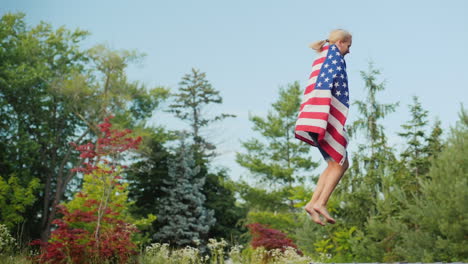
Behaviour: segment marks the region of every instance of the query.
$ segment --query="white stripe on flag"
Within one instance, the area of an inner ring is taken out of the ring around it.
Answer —
[[[315,83],[317,79],[317,76],[313,76],[315,77],[310,78],[307,83],[306,87],[310,86],[310,85]]]
[[[329,50],[328,48],[327,50],[323,50],[320,54],[319,56],[321,57],[325,57],[327,54]]]
[[[300,126],[301,125],[319,127],[325,129],[326,129],[327,125],[327,121],[325,120],[319,119],[303,118],[299,118],[296,123],[296,126]]]
[[[310,98],[314,97],[321,98],[330,98],[331,96],[331,91],[329,90],[314,89],[313,91],[303,96],[303,99],[301,103],[302,104],[310,99]]]
[[[305,105],[301,112],[314,112],[329,113],[330,106],[328,105]]]
[[[317,70],[321,69],[321,68],[323,64],[324,63],[318,63],[320,64],[316,64],[316,65],[312,67],[312,71],[310,72],[313,72]]]
[[[312,138],[311,138],[309,133],[306,131],[295,131],[295,135],[296,134],[309,140],[310,141],[312,141]]]

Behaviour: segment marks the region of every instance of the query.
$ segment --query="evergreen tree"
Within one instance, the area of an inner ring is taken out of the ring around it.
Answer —
[[[259,132],[262,138],[254,138],[242,143],[247,153],[236,153],[236,160],[240,165],[246,168],[263,183],[267,183],[272,187],[285,187],[292,188],[294,183],[303,183],[305,178],[316,180],[309,171],[318,166],[317,162],[313,162],[309,152],[311,147],[295,139],[294,138],[294,132],[295,122],[297,118],[297,111],[300,106],[300,99],[301,91],[299,83],[295,82],[286,88],[280,88],[278,100],[272,104],[273,110],[269,112],[266,118],[255,116],[249,117],[253,124],[253,130]]]
[[[227,174],[222,171],[214,172],[210,172],[210,164],[209,158],[215,157],[215,145],[203,135],[202,131],[214,123],[235,115],[227,114],[222,114],[210,116],[206,109],[209,105],[222,103],[222,98],[217,90],[215,90],[206,78],[206,74],[196,69],[192,69],[191,73],[184,75],[179,85],[179,93],[173,94],[174,103],[169,106],[170,108],[169,112],[174,113],[177,118],[189,123],[191,129],[190,134],[193,140],[192,145],[195,161],[200,170],[197,177],[204,178],[205,184],[202,191],[206,198],[206,207],[214,212],[216,220],[215,225],[209,234],[212,237],[222,237],[226,239],[231,239],[240,232],[237,223],[245,214],[242,209],[235,205],[235,201],[234,192],[225,186],[225,182],[229,182]]]
[[[217,172],[211,172],[207,174],[205,184],[202,192],[206,198],[205,205],[209,210],[213,210],[216,221],[214,225],[210,230],[208,234],[208,238],[216,238],[218,239],[223,238],[228,241],[237,242],[242,239],[241,236],[246,230],[241,224],[242,219],[246,218],[247,211],[245,207],[238,206],[232,182],[228,177],[226,170],[221,170]]]
[[[368,72],[361,71],[361,75],[365,82],[365,89],[368,97],[364,100],[358,100],[354,102],[358,109],[359,116],[351,125],[349,129],[351,135],[355,135],[359,131],[364,131],[364,136],[365,144],[359,144],[358,149],[358,153],[353,153],[352,165],[343,180],[337,188],[338,192],[343,195],[341,199],[344,201],[344,207],[346,212],[353,212],[352,214],[343,212],[343,216],[346,217],[345,221],[355,224],[357,226],[363,226],[369,215],[375,215],[377,208],[376,203],[379,196],[388,191],[389,185],[383,185],[394,169],[392,166],[396,161],[393,151],[388,145],[387,140],[381,120],[394,111],[398,103],[388,104],[382,104],[377,99],[377,93],[385,89],[385,82],[377,83],[377,78],[381,73],[370,63]]]
[[[425,149],[424,142],[429,140],[425,133],[428,122],[427,117],[428,111],[424,110],[421,105],[416,96],[413,96],[413,105],[409,106],[412,118],[405,124],[401,125],[404,130],[404,132],[399,133],[400,136],[407,139],[407,147],[401,155],[406,162],[415,179],[417,179],[420,175],[424,175],[429,170],[429,161],[427,158],[427,153],[424,152]]]
[[[420,180],[421,192],[400,215],[401,222],[406,223],[401,231],[402,238],[395,250],[400,259],[410,262],[418,261],[425,262],[468,262],[468,243],[466,238],[468,234],[468,227],[467,223],[468,215],[468,194],[467,190],[468,182],[468,127],[467,110],[462,108],[460,114],[460,120],[456,127],[452,128],[447,142],[443,150],[433,162],[427,177]]]
[[[193,155],[182,139],[181,145],[177,151],[175,158],[169,162],[168,178],[164,180],[164,187],[161,189],[167,194],[161,200],[159,205],[160,209],[157,215],[162,227],[154,236],[155,240],[169,243],[174,246],[181,247],[188,245],[197,246],[197,241],[203,242],[207,239],[207,235],[211,227],[215,224],[215,220],[213,211],[207,209],[204,205],[205,201],[205,197],[201,191],[205,183],[205,177],[196,177],[199,172],[199,168],[195,163]]]
[[[191,73],[184,75],[179,85],[178,93],[173,94],[174,103],[170,105],[170,109],[169,112],[173,113],[180,119],[186,122],[188,122],[191,128],[191,134],[194,143],[196,159],[212,156],[214,155],[213,151],[215,146],[201,135],[201,130],[214,122],[220,121],[226,118],[236,116],[229,114],[222,114],[212,117],[208,117],[206,112],[204,112],[205,108],[211,104],[222,104],[222,98],[219,94],[219,91],[215,90],[206,78],[206,74],[196,69],[192,68]],[[196,156],[201,155],[200,158]]]
[[[441,127],[441,121],[437,119],[436,120],[433,126],[432,131],[430,135],[426,140],[427,144],[424,150],[428,155],[430,160],[432,161],[434,159],[438,157],[439,153],[441,153],[443,149],[443,146],[441,138],[443,131]]]
[[[129,199],[133,201],[132,212],[135,215],[143,217],[149,214],[156,214],[161,200],[165,193],[162,189],[164,179],[168,179],[168,161],[173,158],[169,151],[164,146],[162,142],[164,139],[153,137],[148,146],[148,151],[139,155],[139,161],[131,165],[127,174],[129,183]],[[159,221],[154,221],[151,230],[147,231],[152,234],[161,227]]]

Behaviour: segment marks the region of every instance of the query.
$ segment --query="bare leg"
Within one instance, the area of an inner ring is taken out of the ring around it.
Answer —
[[[325,176],[324,185],[317,200],[312,203],[312,208],[318,213],[319,213],[325,217],[329,223],[335,223],[336,221],[329,214],[326,208],[326,205],[333,191],[340,180],[344,173],[348,169],[349,164],[347,160],[342,166],[333,160],[329,160],[327,168],[328,172]]]
[[[328,166],[322,173],[319,178],[316,188],[311,199],[304,208],[308,214],[309,214],[313,221],[319,224],[324,225],[320,218],[319,213],[316,212],[313,207],[316,204],[325,185],[325,180],[327,177],[328,172],[330,171],[330,167]]]

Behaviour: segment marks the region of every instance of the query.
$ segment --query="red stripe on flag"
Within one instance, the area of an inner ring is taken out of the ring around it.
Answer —
[[[319,58],[315,60],[312,66],[314,66],[318,64],[323,63],[326,59],[325,55],[324,57]]]
[[[314,77],[319,75],[321,69],[319,69],[314,71],[310,74],[309,79],[310,79]]]
[[[331,100],[330,98],[320,97],[313,97],[311,98],[310,98],[305,102],[301,105],[301,111],[303,107],[303,106],[308,104],[313,105],[330,105]]]
[[[331,105],[330,110],[330,114],[332,115],[344,126],[346,121],[346,117],[337,109]]]
[[[313,91],[315,87],[315,83],[313,83],[306,87],[304,94],[305,95]]]
[[[298,125],[295,127],[295,131],[300,131],[311,132],[319,134],[325,133],[325,129],[319,127],[306,125]]]
[[[315,119],[328,120],[328,113],[312,112],[301,112],[299,116],[299,118]]]
[[[320,142],[320,145],[336,162],[341,163],[339,162],[343,159],[343,155],[342,155],[338,152],[330,145],[325,141],[321,141],[323,142]]]
[[[335,140],[336,141],[345,148],[346,148],[347,142],[345,137],[331,125],[329,124],[327,127],[327,131]]]

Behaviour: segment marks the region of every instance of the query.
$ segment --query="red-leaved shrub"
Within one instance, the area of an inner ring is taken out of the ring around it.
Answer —
[[[92,263],[128,263],[137,253],[137,247],[131,239],[132,235],[138,231],[135,226],[125,221],[125,217],[121,215],[122,205],[112,200],[119,193],[124,192],[123,186],[119,181],[123,178],[119,175],[124,167],[118,163],[121,153],[130,149],[136,149],[141,141],[141,137],[135,138],[130,137],[131,130],[111,130],[110,117],[105,119],[103,123],[99,125],[101,135],[96,144],[89,143],[82,145],[71,144],[81,153],[80,157],[84,160],[83,166],[72,170],[84,173],[90,187],[94,184],[99,186],[87,189],[89,194],[85,191],[77,193],[74,198],[75,205],[59,205],[57,208],[62,217],[53,221],[55,228],[51,233],[50,241],[44,242],[37,240],[31,244],[41,246],[41,253],[33,259],[37,262],[54,264],[69,263],[79,264]]]
[[[287,237],[287,235],[279,230],[273,229],[258,223],[247,224],[247,226],[253,238],[252,239],[251,244],[253,248],[264,247],[266,250],[279,249],[283,251],[288,247],[295,248],[298,254],[302,255],[301,251],[297,249],[297,247],[291,239]]]

